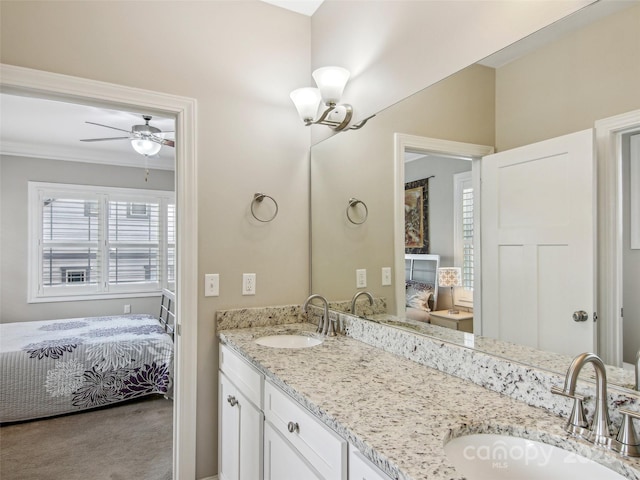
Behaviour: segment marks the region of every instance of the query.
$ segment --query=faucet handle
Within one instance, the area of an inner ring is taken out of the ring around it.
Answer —
[[[555,394],[567,397],[568,398],[574,399],[578,399],[582,401],[586,398],[582,395],[577,393],[573,393],[573,394],[566,391],[562,388],[556,386],[552,386],[550,390],[552,394]]]
[[[632,457],[640,457],[640,439],[639,441],[633,424],[633,419],[640,419],[640,412],[633,411],[625,408],[620,408],[619,411],[623,416],[623,418],[621,426],[613,446],[614,450],[624,455]]]
[[[563,389],[556,386],[551,386],[551,393],[564,396],[574,400],[574,404],[566,425],[565,430],[570,433],[580,436],[586,436],[587,434],[588,423],[584,414],[583,402],[584,396],[575,393],[571,394],[567,392]]]

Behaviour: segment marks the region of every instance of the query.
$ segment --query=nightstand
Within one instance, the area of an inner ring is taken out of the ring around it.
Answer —
[[[473,333],[473,313],[461,311],[457,314],[449,314],[447,310],[440,310],[431,312],[430,313],[430,323],[435,325],[471,333]]]

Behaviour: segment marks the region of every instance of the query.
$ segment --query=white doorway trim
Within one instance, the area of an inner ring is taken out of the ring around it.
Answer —
[[[640,128],[640,110],[637,110],[595,121],[598,174],[598,312],[600,320],[598,327],[598,335],[599,339],[598,352],[604,362],[622,368],[622,319],[621,315],[622,303],[622,277],[623,273],[622,262],[622,236],[623,232],[622,213],[622,154],[621,145],[622,135]]]
[[[176,193],[177,225],[177,264],[176,283],[178,327],[180,334],[176,335],[174,424],[173,453],[173,479],[195,479],[196,426],[197,314],[197,169],[196,142],[196,103],[194,99],[64,75],[8,65],[0,64],[0,91],[95,105],[106,105],[173,115],[176,119]]]
[[[473,330],[475,334],[481,334],[481,303],[482,281],[481,274],[480,213],[480,163],[483,156],[494,153],[494,147],[418,136],[399,133],[394,133],[394,234],[395,292],[397,315],[402,317],[404,306],[400,299],[405,298],[405,285],[397,279],[405,278],[404,245],[404,194],[405,172],[404,154],[407,149],[422,152],[454,157],[472,158],[472,180],[474,191],[474,223],[475,227],[474,238],[474,321]]]

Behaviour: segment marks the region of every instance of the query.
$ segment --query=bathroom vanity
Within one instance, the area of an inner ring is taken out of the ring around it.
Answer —
[[[447,350],[451,347],[442,342],[433,344],[426,350],[420,336],[346,315],[340,315],[347,334],[326,338],[318,345],[308,348],[276,348],[259,345],[256,340],[269,335],[314,335],[315,324],[301,323],[220,330],[220,480],[259,478],[275,480],[324,479],[387,479],[437,480],[466,478],[452,464],[443,447],[451,439],[477,433],[488,433],[532,439],[583,455],[627,478],[640,480],[640,460],[626,458],[606,449],[596,449],[588,442],[572,437],[563,430],[567,415],[559,416],[553,410],[565,412],[571,408],[569,400],[548,394],[541,402],[556,402],[548,408],[534,407],[515,397],[532,394],[520,380],[498,380],[506,384],[498,388],[485,387],[463,378],[470,366]],[[504,368],[507,376],[523,377],[517,366],[498,358],[487,370]],[[398,341],[399,351],[391,354],[384,345]],[[426,366],[430,362],[440,362],[441,367]],[[425,360],[409,359],[420,354]],[[543,381],[542,391],[551,388]],[[458,365],[446,365],[448,358]],[[260,476],[260,463],[265,476]]]

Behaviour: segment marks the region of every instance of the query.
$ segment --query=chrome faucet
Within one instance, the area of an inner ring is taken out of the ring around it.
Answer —
[[[607,397],[606,370],[603,362],[598,356],[592,353],[582,353],[574,358],[569,367],[565,379],[564,388],[552,387],[552,393],[566,396],[575,400],[574,407],[566,427],[567,431],[579,435],[596,444],[611,446],[611,425],[608,412]],[[595,370],[596,378],[596,402],[593,420],[590,428],[586,430],[587,423],[584,418],[584,414],[582,410],[582,403],[583,397],[575,393],[576,384],[581,369],[588,363],[592,364]]]
[[[354,294],[354,295],[351,301],[351,312],[355,317],[356,313],[356,302],[359,296],[364,295],[368,297],[371,307],[374,303],[374,301],[373,297],[370,292],[364,291],[359,291]]]
[[[330,319],[329,315],[329,311],[328,302],[324,296],[317,294],[311,294],[305,301],[301,309],[306,312],[307,309],[312,300],[317,299],[321,300],[323,303],[323,314],[319,322],[317,327],[316,332],[324,335],[335,336],[336,334],[334,325]]]

